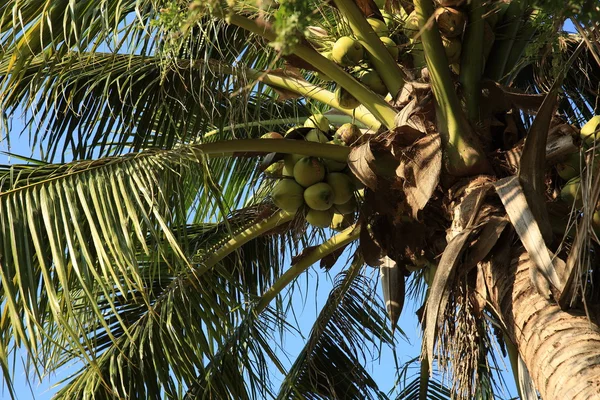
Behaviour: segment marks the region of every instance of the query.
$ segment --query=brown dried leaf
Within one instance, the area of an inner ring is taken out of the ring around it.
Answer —
[[[475,242],[470,248],[464,264],[463,273],[467,273],[471,268],[475,267],[478,263],[484,259],[495,245],[509,221],[504,217],[491,217],[485,224],[477,237]]]
[[[562,286],[554,267],[540,230],[523,192],[517,176],[512,176],[500,180],[494,184],[496,190],[505,208],[510,220],[513,225],[525,248],[534,262],[531,263],[530,276],[533,285],[542,296],[548,299],[551,293],[549,283],[558,289],[562,291]]]
[[[426,317],[425,326],[424,339],[430,369],[433,369],[433,359],[438,327],[444,316],[444,312],[447,304],[449,293],[446,288],[455,272],[461,256],[466,246],[470,234],[474,228],[469,227],[456,235],[448,244],[440,260],[432,283],[429,289],[429,295],[426,306],[425,319]]]
[[[483,315],[483,312],[487,303],[487,289],[484,272],[484,268],[479,264],[477,267],[477,273],[476,277],[475,290],[471,297],[471,303],[473,307],[475,315],[479,318]]]
[[[382,19],[381,12],[380,14],[379,8],[376,3],[372,0],[355,0],[356,4],[361,11],[362,14],[366,17],[377,17]]]
[[[403,189],[406,196],[406,201],[412,211],[413,218],[417,218],[418,211],[423,209],[431,197],[438,184],[441,170],[442,162],[441,140],[439,134],[429,134],[418,141],[407,150],[399,166],[396,171],[397,175],[403,179]]]
[[[378,267],[382,262],[382,258],[384,254],[384,251],[374,239],[368,229],[366,224],[361,224],[360,231],[360,246],[359,248],[364,259],[366,264],[374,267]]]
[[[546,149],[548,134],[557,103],[558,98],[557,93],[558,89],[557,80],[550,91],[545,98],[530,128],[526,138],[521,157],[518,175],[526,198],[536,221],[538,222],[543,237],[548,243],[552,238],[552,228],[550,224],[547,210],[545,206],[545,193],[546,189],[545,182]]]
[[[393,260],[386,256],[379,268],[384,301],[388,315],[390,319],[392,327],[392,331],[394,331],[402,311],[405,299],[405,279],[400,267]]]
[[[348,246],[344,246],[328,254],[323,258],[321,259],[320,263],[320,267],[325,270],[328,271],[333,267],[346,248]]]
[[[353,174],[366,186],[374,190],[377,188],[377,175],[374,169],[373,165],[375,158],[371,150],[370,143],[369,141],[359,146],[353,147],[349,155],[348,160],[349,167]]]
[[[305,258],[311,253],[319,246],[308,246],[303,249],[301,253],[296,255],[291,258],[291,265],[295,265]]]

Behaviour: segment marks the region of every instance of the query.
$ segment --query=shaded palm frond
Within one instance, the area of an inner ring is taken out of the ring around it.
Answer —
[[[385,310],[381,305],[381,299],[374,295],[374,288],[368,279],[360,274],[363,264],[361,258],[356,258],[348,270],[340,273],[336,279],[334,287],[316,321],[305,346],[301,351],[282,384],[277,399],[295,398],[318,399],[370,399],[385,398],[376,383],[363,366],[366,357],[364,344],[392,346],[394,341],[387,323]]]
[[[537,60],[520,71],[513,82],[514,86],[529,92],[543,93],[548,92],[558,75],[566,72],[562,87],[564,96],[559,105],[559,112],[561,117],[570,123],[578,125],[597,114],[600,106],[597,99],[600,94],[600,68],[589,48],[584,49],[577,57],[571,67],[563,71],[564,66],[583,39],[578,35],[570,34],[560,38],[557,42],[550,45],[543,52],[548,56]]]
[[[406,363],[400,372],[399,384],[400,390],[395,400],[413,400],[430,399],[439,400],[452,399],[453,395],[452,390],[443,384],[439,375],[434,373],[431,377],[429,373],[428,360],[421,360],[414,358]],[[415,363],[418,368],[418,372],[411,374],[411,369],[415,369]]]

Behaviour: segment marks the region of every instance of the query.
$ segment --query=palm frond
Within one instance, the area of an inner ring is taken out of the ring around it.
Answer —
[[[386,319],[385,309],[381,305],[381,299],[374,295],[374,288],[369,280],[360,273],[363,265],[362,260],[357,256],[347,271],[342,272],[337,276],[334,287],[316,321],[305,346],[301,351],[281,386],[277,399],[299,398],[314,399],[376,399],[385,397],[363,365],[366,357],[364,346],[358,347],[357,343],[370,343],[374,346],[393,346],[394,341]]]

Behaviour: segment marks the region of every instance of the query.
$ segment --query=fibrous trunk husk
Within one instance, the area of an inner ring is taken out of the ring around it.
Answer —
[[[576,312],[564,312],[554,301],[546,299],[539,295],[529,279],[530,260],[526,251],[521,247],[513,249],[509,266],[493,262],[488,264],[485,271],[491,304],[499,313],[506,327],[508,336],[516,345],[528,369],[537,389],[544,400],[585,399],[593,399],[600,398],[600,328],[582,313]]]

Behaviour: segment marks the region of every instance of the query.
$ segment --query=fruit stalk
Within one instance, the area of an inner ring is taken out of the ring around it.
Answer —
[[[304,45],[301,44],[294,46],[293,53],[302,59],[315,67],[349,92],[365,107],[372,113],[375,118],[390,129],[394,127],[396,114],[396,110],[381,98],[359,82],[332,61],[323,56],[314,49]],[[237,14],[230,14],[227,18],[228,23],[241,27],[262,37],[269,41],[274,41],[277,37],[271,29],[252,20]],[[382,42],[381,45],[389,56]]]
[[[402,71],[383,43],[367,21],[358,7],[353,0],[334,0],[334,2],[344,17],[347,19],[352,30],[360,42],[367,51],[375,69],[384,82],[387,88],[394,98],[398,94],[404,85]]]
[[[360,230],[356,223],[328,240],[319,246],[315,248],[298,262],[290,267],[284,274],[279,277],[272,287],[267,290],[261,298],[254,310],[259,315],[279,293],[291,282],[310,267],[313,264],[321,259],[346,245],[359,238]]]
[[[335,161],[346,162],[351,149],[349,147],[327,143],[320,143],[301,140],[283,139],[237,139],[235,140],[226,140],[209,143],[198,144],[189,146],[193,153],[200,157],[206,155],[210,157],[224,157],[231,156],[237,153],[241,154],[246,153],[270,153],[274,152],[288,154],[296,154],[330,159]]]
[[[467,120],[463,113],[460,102],[454,88],[454,83],[448,65],[448,61],[437,25],[433,16],[434,9],[431,0],[414,0],[415,8],[419,23],[419,27],[427,65],[429,71],[432,89],[436,100],[436,109],[437,127],[443,140],[444,152],[448,173],[454,176],[466,176],[481,173],[489,169],[489,165],[480,145],[479,140],[475,137]]]
[[[205,138],[216,135],[220,132],[232,131],[238,129],[246,129],[254,127],[260,127],[295,124],[302,124],[310,117],[294,117],[292,118],[286,118],[266,120],[256,121],[250,121],[232,125],[225,126],[221,128],[212,130],[204,134],[202,138]],[[327,119],[334,125],[340,125],[353,122],[353,118],[345,115],[327,114]],[[363,123],[357,120],[354,123],[360,127],[366,128],[367,126]]]
[[[235,235],[221,247],[217,250],[208,258],[203,262],[201,267],[194,272],[199,276],[206,272],[223,259],[246,243],[275,228],[278,226],[290,221],[294,218],[294,214],[283,211],[279,211],[266,219],[255,224],[249,228]]]
[[[463,89],[465,100],[468,120],[473,124],[481,119],[479,106],[481,90],[481,78],[483,71],[483,42],[485,23],[483,16],[483,11],[482,0],[472,0],[469,6],[469,23],[466,30],[462,52],[460,75],[459,78]]]
[[[271,74],[256,70],[248,69],[245,74],[250,78],[257,79],[266,84],[290,91],[326,104],[346,114],[355,118],[374,131],[380,127],[381,123],[365,106],[360,106],[354,109],[348,109],[341,106],[334,93],[315,85],[301,79]]]

